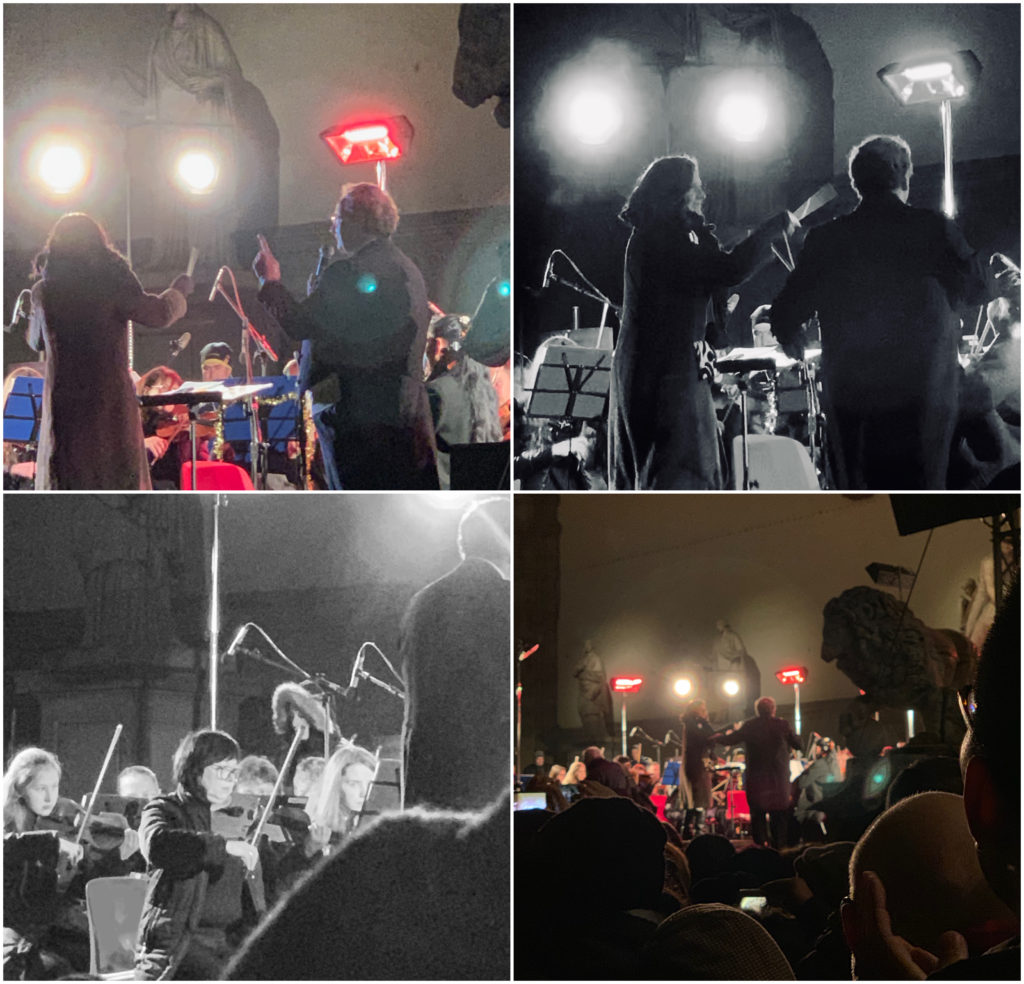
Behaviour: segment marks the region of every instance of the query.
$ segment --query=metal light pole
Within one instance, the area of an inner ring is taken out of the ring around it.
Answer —
[[[626,694],[638,692],[643,683],[643,677],[613,677],[610,682],[613,691],[622,695],[621,719],[621,731],[622,755],[627,755],[627,725]]]
[[[215,493],[213,497],[213,530],[211,554],[211,599],[209,621],[209,666],[210,688],[210,728],[217,731],[217,718],[219,677],[219,636],[220,620],[219,597],[219,518],[220,496]]]

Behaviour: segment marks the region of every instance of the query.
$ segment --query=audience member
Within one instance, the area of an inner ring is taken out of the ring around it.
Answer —
[[[690,980],[795,980],[793,972],[781,950],[768,933],[755,919],[730,906],[712,903],[687,906],[663,921],[642,953],[642,967],[645,979]]]
[[[1020,769],[1006,767],[1006,749],[1019,747],[1020,693],[1020,587],[1017,581],[1008,594],[984,646],[974,686],[959,695],[967,730],[961,749],[961,766],[964,778],[964,812],[982,872],[993,891],[1019,916],[1020,812]],[[855,872],[851,902],[842,906],[843,930],[855,956],[855,974],[862,979],[922,979],[928,975],[940,979],[1020,979],[1020,947],[1018,934],[977,956],[970,953],[967,939],[954,930],[941,935],[935,952],[930,952],[916,940],[907,940],[895,931],[888,909],[887,888],[875,872],[865,869]]]
[[[599,783],[616,793],[623,796],[629,796],[629,782],[627,774],[616,761],[609,762],[603,755],[603,749],[596,746],[588,746],[583,753],[583,763],[585,767],[587,781]]]
[[[481,813],[457,813],[417,808],[383,816],[361,828],[287,897],[242,947],[225,974],[228,980],[509,980],[510,931],[509,896],[509,800],[507,794]]]

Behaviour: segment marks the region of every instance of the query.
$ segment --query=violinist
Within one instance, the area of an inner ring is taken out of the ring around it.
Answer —
[[[83,849],[73,840],[75,805],[59,797],[61,766],[55,755],[41,748],[32,747],[21,750],[13,757],[3,778],[4,858],[4,920],[3,979],[36,979],[62,976],[72,969],[65,942],[55,928],[61,903],[58,887],[58,867],[78,864]]]
[[[117,794],[121,797],[143,799],[148,801],[161,795],[158,778],[152,770],[142,765],[130,765],[121,770],[117,778]]]
[[[295,768],[292,787],[293,795],[297,797],[308,797],[313,787],[319,780],[323,773],[327,761],[321,756],[307,756],[298,762]]]
[[[187,407],[178,405],[142,408],[142,428],[153,487],[160,489],[177,489],[180,484],[181,464],[191,460],[188,413]],[[183,384],[183,378],[168,366],[157,366],[143,374],[137,384],[138,395],[157,395],[177,389]]]
[[[136,980],[172,979],[217,980],[229,957],[256,922],[257,907],[245,873],[257,870],[258,850],[243,840],[227,840],[211,831],[211,812],[229,807],[239,771],[239,747],[233,738],[222,731],[202,730],[185,736],[173,757],[174,792],[150,801],[144,808],[139,832],[144,856],[148,863],[149,882],[136,950]]]
[[[309,790],[306,811],[310,821],[308,831],[302,843],[294,846],[281,858],[276,871],[276,892],[279,897],[322,857],[336,853],[353,832],[358,823],[376,771],[377,761],[374,755],[366,749],[345,743],[327,761],[320,777]]]

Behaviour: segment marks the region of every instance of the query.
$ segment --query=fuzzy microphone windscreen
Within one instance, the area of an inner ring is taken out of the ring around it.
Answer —
[[[318,696],[310,692],[298,683],[287,682],[278,686],[273,693],[272,700],[273,723],[275,731],[279,734],[285,734],[290,731],[293,712],[297,713],[308,722],[311,729],[323,733],[335,734],[336,730],[333,721],[325,720],[324,707]]]

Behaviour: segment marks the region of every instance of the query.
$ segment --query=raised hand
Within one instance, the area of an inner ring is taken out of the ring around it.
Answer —
[[[259,246],[259,251],[253,262],[252,267],[261,285],[268,281],[281,281],[281,270],[280,266],[263,234],[257,233],[257,239]]]

